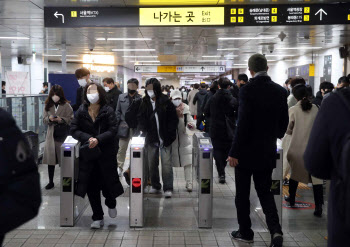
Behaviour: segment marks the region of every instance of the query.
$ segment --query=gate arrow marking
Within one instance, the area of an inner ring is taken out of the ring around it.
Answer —
[[[327,15],[327,11],[326,13],[322,8],[317,12],[316,12],[315,16],[316,15],[320,14],[320,21],[322,21],[322,18],[323,14]]]
[[[62,16],[62,22],[64,25],[64,15],[63,14],[59,14],[57,10],[54,15],[57,19],[59,17],[57,16]]]

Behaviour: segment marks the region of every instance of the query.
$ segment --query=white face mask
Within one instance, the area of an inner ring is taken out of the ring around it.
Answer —
[[[85,87],[87,84],[87,80],[85,79],[79,79],[78,82],[81,87]]]
[[[104,87],[105,91],[108,92],[110,91],[109,87]]]
[[[87,98],[90,103],[93,104],[97,103],[99,100],[99,94],[97,93],[93,93],[95,94],[87,94]]]
[[[183,89],[182,88],[182,92],[185,92],[187,90]]]
[[[154,98],[155,96],[154,91],[152,90],[147,90],[147,93],[150,98]]]
[[[52,99],[56,104],[60,99],[60,97],[56,95],[54,95],[53,97],[52,95]]]
[[[171,92],[175,89],[170,89],[170,93]]]
[[[181,103],[182,102],[181,99],[174,99],[176,100],[172,100],[172,102],[177,108]]]

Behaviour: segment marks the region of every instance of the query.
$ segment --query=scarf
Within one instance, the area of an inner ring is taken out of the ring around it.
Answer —
[[[182,102],[176,109],[177,114],[179,118],[183,118],[184,116],[183,111],[184,113],[184,105]]]

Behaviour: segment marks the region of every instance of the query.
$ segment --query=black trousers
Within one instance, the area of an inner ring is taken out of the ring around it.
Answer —
[[[102,220],[104,215],[104,214],[101,202],[102,180],[103,179],[98,164],[96,164],[93,169],[90,177],[88,186],[87,191],[88,198],[93,212],[92,219],[93,221]],[[114,198],[106,198],[105,200],[105,204],[108,208],[112,208],[112,209],[116,207],[116,199]],[[105,193],[108,194],[110,193]]]
[[[235,168],[236,196],[235,200],[237,211],[237,215],[239,227],[240,231],[244,234],[248,234],[252,232],[251,227],[252,225],[250,217],[250,200],[251,178],[253,175],[254,184],[264,213],[266,217],[266,221],[269,230],[271,234],[279,233],[282,234],[281,226],[279,222],[279,218],[278,213],[274,199],[274,195],[272,193],[270,189],[272,184],[272,170],[260,171],[253,171],[239,168]]]
[[[226,159],[227,160],[231,146],[231,142],[225,142],[221,140],[213,138],[212,137],[213,150],[213,154],[216,164],[217,170],[219,177],[221,176],[225,176],[225,170],[227,163]]]
[[[324,204],[323,191],[323,185],[313,185],[314,201],[316,206],[320,206]],[[290,199],[292,203],[295,203],[296,194],[299,183],[299,182],[292,179],[290,179],[289,185],[289,189]]]

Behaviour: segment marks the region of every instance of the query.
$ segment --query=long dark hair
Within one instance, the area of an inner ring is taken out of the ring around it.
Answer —
[[[152,84],[153,86],[153,90],[156,97],[157,98],[159,98],[162,94],[161,84],[160,83],[158,79],[156,78],[151,78],[146,81],[146,89],[148,85]],[[148,90],[144,90],[146,91],[146,98],[149,98],[147,91]]]
[[[84,89],[84,104],[88,105],[89,107],[90,103],[87,98],[87,92],[88,88],[92,85],[96,85],[97,86],[97,90],[99,95],[99,103],[100,107],[101,107],[107,104],[106,96],[106,92],[104,88],[99,84],[91,82],[86,85]]]
[[[58,102],[59,105],[62,105],[69,102],[65,97],[63,89],[60,85],[53,85],[50,90],[49,94],[45,102],[45,111],[49,111],[51,107],[55,105],[55,103],[52,99],[53,96],[55,95],[61,98],[60,99]]]
[[[309,98],[309,93],[307,89],[306,85],[302,84],[298,84],[293,87],[292,92],[295,98],[299,101],[301,101],[301,107],[303,111],[307,111],[311,110],[312,106],[312,104]]]

